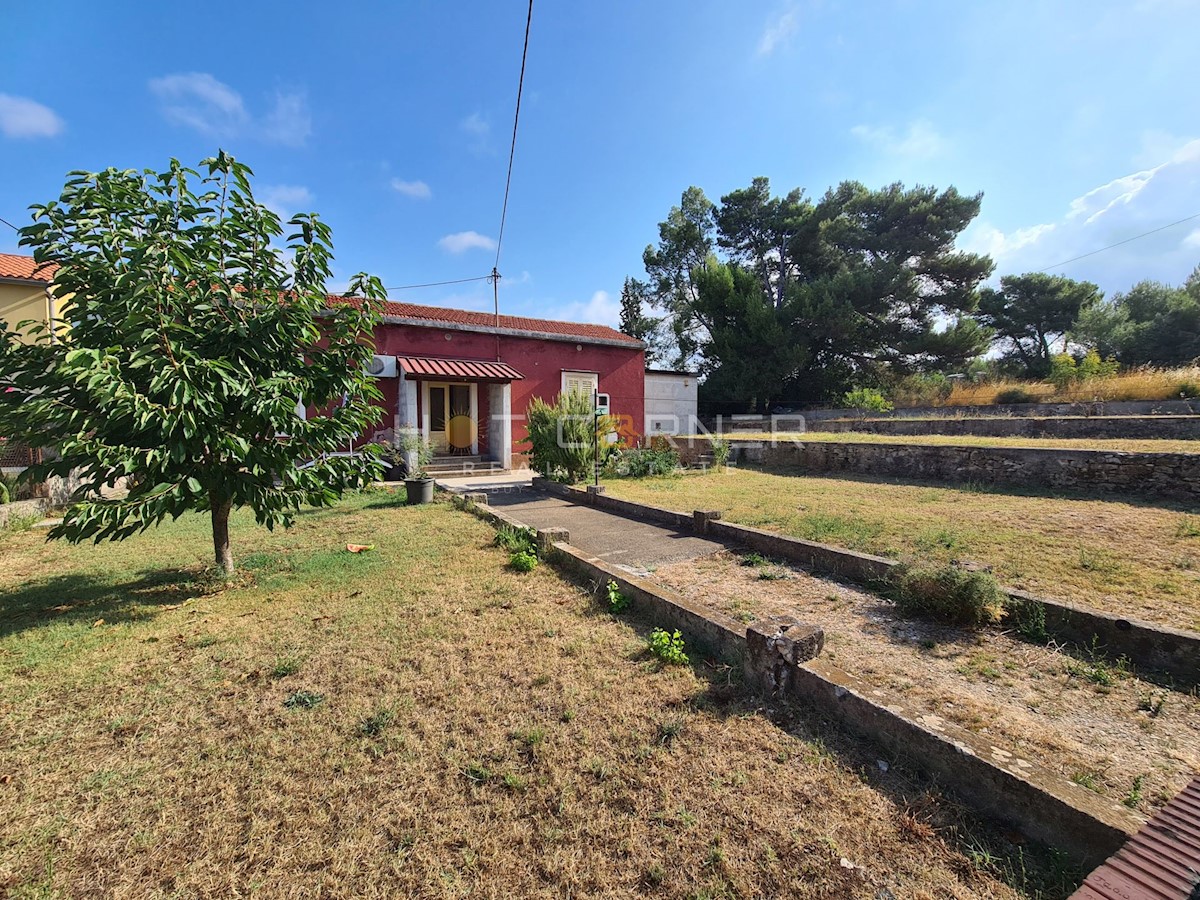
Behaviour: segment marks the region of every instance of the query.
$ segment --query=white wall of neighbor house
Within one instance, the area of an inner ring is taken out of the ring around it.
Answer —
[[[692,373],[654,370],[647,370],[645,374],[645,435],[691,433],[697,415],[698,405],[698,388],[696,376]]]

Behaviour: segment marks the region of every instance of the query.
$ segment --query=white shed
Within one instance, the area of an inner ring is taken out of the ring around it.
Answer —
[[[648,437],[657,434],[684,434],[695,433],[697,428],[698,390],[696,373],[671,370],[647,369],[645,373],[645,432]]]

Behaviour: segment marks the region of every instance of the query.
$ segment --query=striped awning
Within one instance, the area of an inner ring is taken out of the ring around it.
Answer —
[[[506,382],[523,379],[523,375],[511,366],[500,362],[477,360],[469,360],[408,356],[397,356],[397,362],[406,376],[416,378],[436,378],[488,382]]]

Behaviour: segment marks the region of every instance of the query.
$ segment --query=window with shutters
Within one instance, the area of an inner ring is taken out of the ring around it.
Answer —
[[[598,373],[564,371],[562,378],[562,389],[563,393],[579,392],[590,398],[598,388]]]

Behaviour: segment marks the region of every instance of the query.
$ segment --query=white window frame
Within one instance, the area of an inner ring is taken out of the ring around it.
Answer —
[[[591,372],[575,370],[563,370],[561,392],[567,395],[571,390],[574,381],[576,389],[583,389],[586,396],[592,396],[594,392],[598,391],[599,377],[598,372]]]

